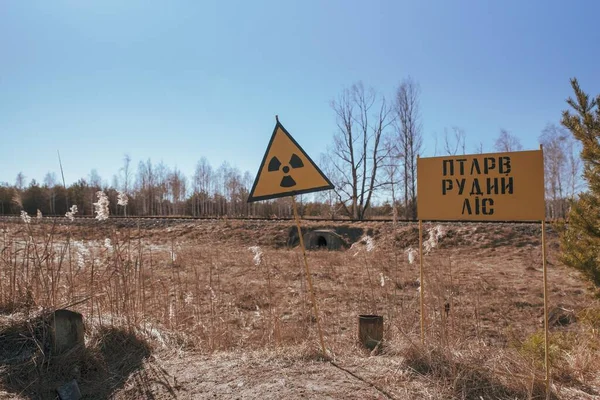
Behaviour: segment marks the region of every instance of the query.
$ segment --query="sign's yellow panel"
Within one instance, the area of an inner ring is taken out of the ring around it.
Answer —
[[[422,220],[514,221],[544,220],[545,216],[543,152],[539,151],[530,151],[424,158],[419,158],[417,164],[418,218]]]
[[[333,188],[332,184],[311,159],[278,121],[275,128],[258,172],[248,200],[250,202],[319,191]]]

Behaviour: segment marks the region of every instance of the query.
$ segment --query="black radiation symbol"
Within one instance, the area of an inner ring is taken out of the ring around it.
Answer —
[[[290,167],[293,169],[302,168],[304,165],[301,159],[295,154],[293,154],[289,162],[289,165],[283,166],[282,170],[285,175],[283,177],[280,184],[281,187],[292,187],[296,185],[295,180],[288,174],[290,171]],[[272,157],[268,165],[268,172],[275,172],[280,170],[282,164],[277,157]]]

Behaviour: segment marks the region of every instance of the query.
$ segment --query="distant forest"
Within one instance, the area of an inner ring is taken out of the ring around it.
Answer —
[[[172,169],[162,163],[155,165],[150,161],[140,162],[136,174],[132,171],[130,158],[125,156],[123,166],[113,180],[112,185],[106,185],[94,169],[88,177],[66,186],[58,182],[56,173],[47,173],[42,184],[33,179],[26,186],[24,174],[18,174],[14,186],[7,183],[0,184],[0,215],[19,215],[22,209],[32,216],[37,216],[38,209],[44,216],[64,216],[73,204],[78,208],[77,216],[92,216],[94,211],[93,203],[98,201],[96,193],[104,190],[110,201],[110,214],[121,216],[186,216],[209,217],[255,217],[268,218],[293,216],[291,198],[284,198],[247,204],[247,200],[254,178],[249,172],[242,173],[236,168],[224,163],[216,170],[204,158],[199,161],[194,175],[189,180],[179,169]],[[298,212],[304,216],[320,216],[330,218],[342,218],[339,205],[327,200],[333,198],[322,192],[311,195],[297,196]],[[392,216],[391,204],[386,203],[371,208],[369,216]],[[119,192],[127,194],[127,206],[119,206],[117,200]]]

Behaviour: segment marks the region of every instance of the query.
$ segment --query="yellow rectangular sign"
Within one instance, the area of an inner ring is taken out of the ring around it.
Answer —
[[[422,220],[522,221],[541,220],[545,218],[543,154],[541,150],[529,151],[421,158],[417,162],[417,196],[418,218]]]

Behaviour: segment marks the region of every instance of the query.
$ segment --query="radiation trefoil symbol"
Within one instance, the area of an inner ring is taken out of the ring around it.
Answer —
[[[286,187],[286,188],[295,186],[296,182],[289,173],[291,168],[292,169],[300,168],[304,167],[304,164],[300,158],[296,154],[292,154],[288,165],[286,165],[281,168],[282,164],[278,158],[274,156],[269,162],[268,167],[268,172],[276,172],[281,170],[285,174],[282,178],[280,184],[281,187]]]
[[[332,189],[333,185],[308,155],[285,129],[276,117],[276,125],[259,168],[252,188],[249,193],[247,202],[251,202],[309,193],[325,190]]]

